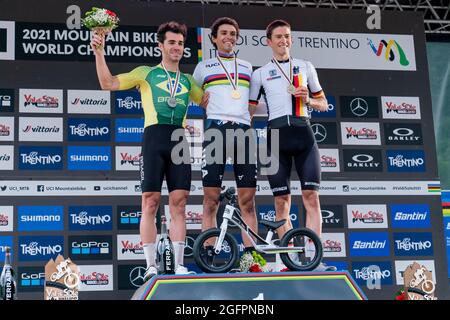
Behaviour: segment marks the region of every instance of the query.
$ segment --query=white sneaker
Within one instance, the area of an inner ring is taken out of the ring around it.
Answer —
[[[152,266],[151,266],[147,268],[144,274],[144,282],[146,282],[152,278],[153,276],[157,275],[157,271],[156,267]]]
[[[186,267],[182,265],[179,265],[176,267],[175,274],[195,274],[195,272],[193,271],[189,271]]]

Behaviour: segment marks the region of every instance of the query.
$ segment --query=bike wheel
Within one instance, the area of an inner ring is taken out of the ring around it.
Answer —
[[[283,262],[290,270],[297,271],[309,271],[315,269],[321,262],[323,254],[323,247],[320,238],[312,230],[305,228],[298,228],[296,229],[292,229],[284,235],[280,242],[280,246],[285,247],[291,246],[304,248],[303,252],[299,252],[281,253],[280,256]]]
[[[202,271],[210,273],[225,273],[231,270],[236,265],[239,255],[238,244],[234,237],[227,233],[225,235],[222,245],[221,251],[218,255],[211,248],[219,237],[221,230],[217,228],[213,229],[210,229],[200,234],[195,241],[193,248],[193,255],[196,263]]]

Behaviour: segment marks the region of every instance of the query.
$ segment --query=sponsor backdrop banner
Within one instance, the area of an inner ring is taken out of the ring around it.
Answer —
[[[268,22],[280,17],[292,23],[293,39],[292,56],[310,61],[315,65],[329,104],[326,112],[310,111],[312,129],[319,146],[322,171],[321,196],[323,231],[324,261],[350,272],[369,299],[391,299],[403,283],[403,269],[415,260],[425,265],[437,282],[437,297],[450,299],[448,287],[449,214],[442,211],[424,37],[423,22],[416,13],[383,11],[381,30],[367,30],[365,10],[353,11],[251,6],[225,6],[156,2],[126,2],[111,0],[106,6],[119,14],[122,23],[108,36],[105,49],[107,62],[113,74],[125,73],[142,64],[154,65],[162,59],[155,35],[159,24],[173,19],[185,22],[189,28],[181,68],[183,72],[192,73],[198,61],[213,58],[216,53],[210,41],[210,24],[224,12],[240,23],[241,31],[236,50],[239,58],[250,61],[255,68],[269,63],[271,56],[264,31]],[[66,22],[76,22],[77,17],[67,13],[69,5],[78,5],[82,14],[92,7],[91,1],[81,0],[41,1],[3,0],[0,6],[0,69],[3,75],[0,80],[0,264],[4,258],[4,246],[11,245],[16,269],[19,299],[42,299],[44,263],[60,254],[70,257],[80,268],[80,299],[129,299],[142,282],[146,267],[138,226],[142,215],[139,169],[144,118],[142,101],[137,88],[119,92],[103,91],[99,86],[87,29],[68,26]],[[186,135],[191,148],[192,184],[186,213],[187,229],[185,260],[190,270],[199,271],[193,262],[192,247],[201,227],[202,211],[201,157],[204,126],[202,108],[192,104],[188,108]],[[258,219],[275,220],[273,198],[266,176],[259,174],[256,201]],[[300,184],[293,168],[291,188],[293,196],[290,216],[294,226],[304,226],[306,213],[300,197]],[[259,143],[266,141],[267,109],[262,102],[253,120]],[[160,211],[169,216],[167,187],[164,181]],[[233,172],[227,165],[223,186],[235,186]],[[381,289],[370,289],[366,286],[375,279],[381,280]],[[242,251],[244,246],[237,229],[236,234]],[[276,257],[266,256],[273,265]]]

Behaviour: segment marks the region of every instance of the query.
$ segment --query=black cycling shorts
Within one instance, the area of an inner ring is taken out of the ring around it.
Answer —
[[[202,164],[202,179],[203,187],[221,187],[227,158],[233,159],[232,163],[235,177],[236,184],[238,188],[256,188],[257,173],[256,144],[256,138],[254,130],[247,125],[234,122],[228,122],[224,123],[218,120],[207,119],[205,127],[205,140],[203,141]],[[217,129],[216,132],[221,134],[223,141],[222,146],[222,157],[217,161],[213,161],[216,156],[216,150],[207,149],[215,141],[214,137],[210,142],[206,140],[207,130]],[[235,135],[234,139],[227,139],[226,136],[227,129],[233,130],[231,132]],[[243,139],[238,139],[236,135],[241,132]],[[229,152],[227,154],[227,144],[232,145],[228,149]],[[254,151],[252,158],[250,155],[252,151]]]
[[[145,127],[142,143],[142,148],[140,162],[140,172],[142,192],[161,192],[162,183],[165,176],[169,192],[180,189],[189,191],[191,186],[191,166],[190,161],[179,164],[175,164],[172,160],[171,156],[172,148],[179,143],[182,143],[184,147],[182,150],[189,152],[189,145],[184,135],[177,141],[171,141],[172,132],[177,129],[185,130],[180,126],[168,124],[156,124]],[[180,155],[186,157],[181,150]],[[190,159],[190,155],[187,153],[187,159]]]
[[[287,126],[275,129],[268,128],[268,134],[267,139],[268,149],[271,155],[275,158],[275,154],[271,148],[271,130],[279,130],[279,168],[277,173],[267,176],[274,196],[290,194],[290,178],[292,166],[292,160],[294,161],[296,169],[301,185],[301,190],[319,190],[321,178],[321,170],[319,150],[312,130],[310,125],[306,124],[302,126]]]

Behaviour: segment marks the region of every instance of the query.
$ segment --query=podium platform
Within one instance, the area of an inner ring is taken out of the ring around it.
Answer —
[[[367,300],[367,298],[348,272],[344,271],[336,272],[288,272],[266,273],[238,273],[216,274],[172,275],[155,276],[137,290],[131,299],[136,300]]]

